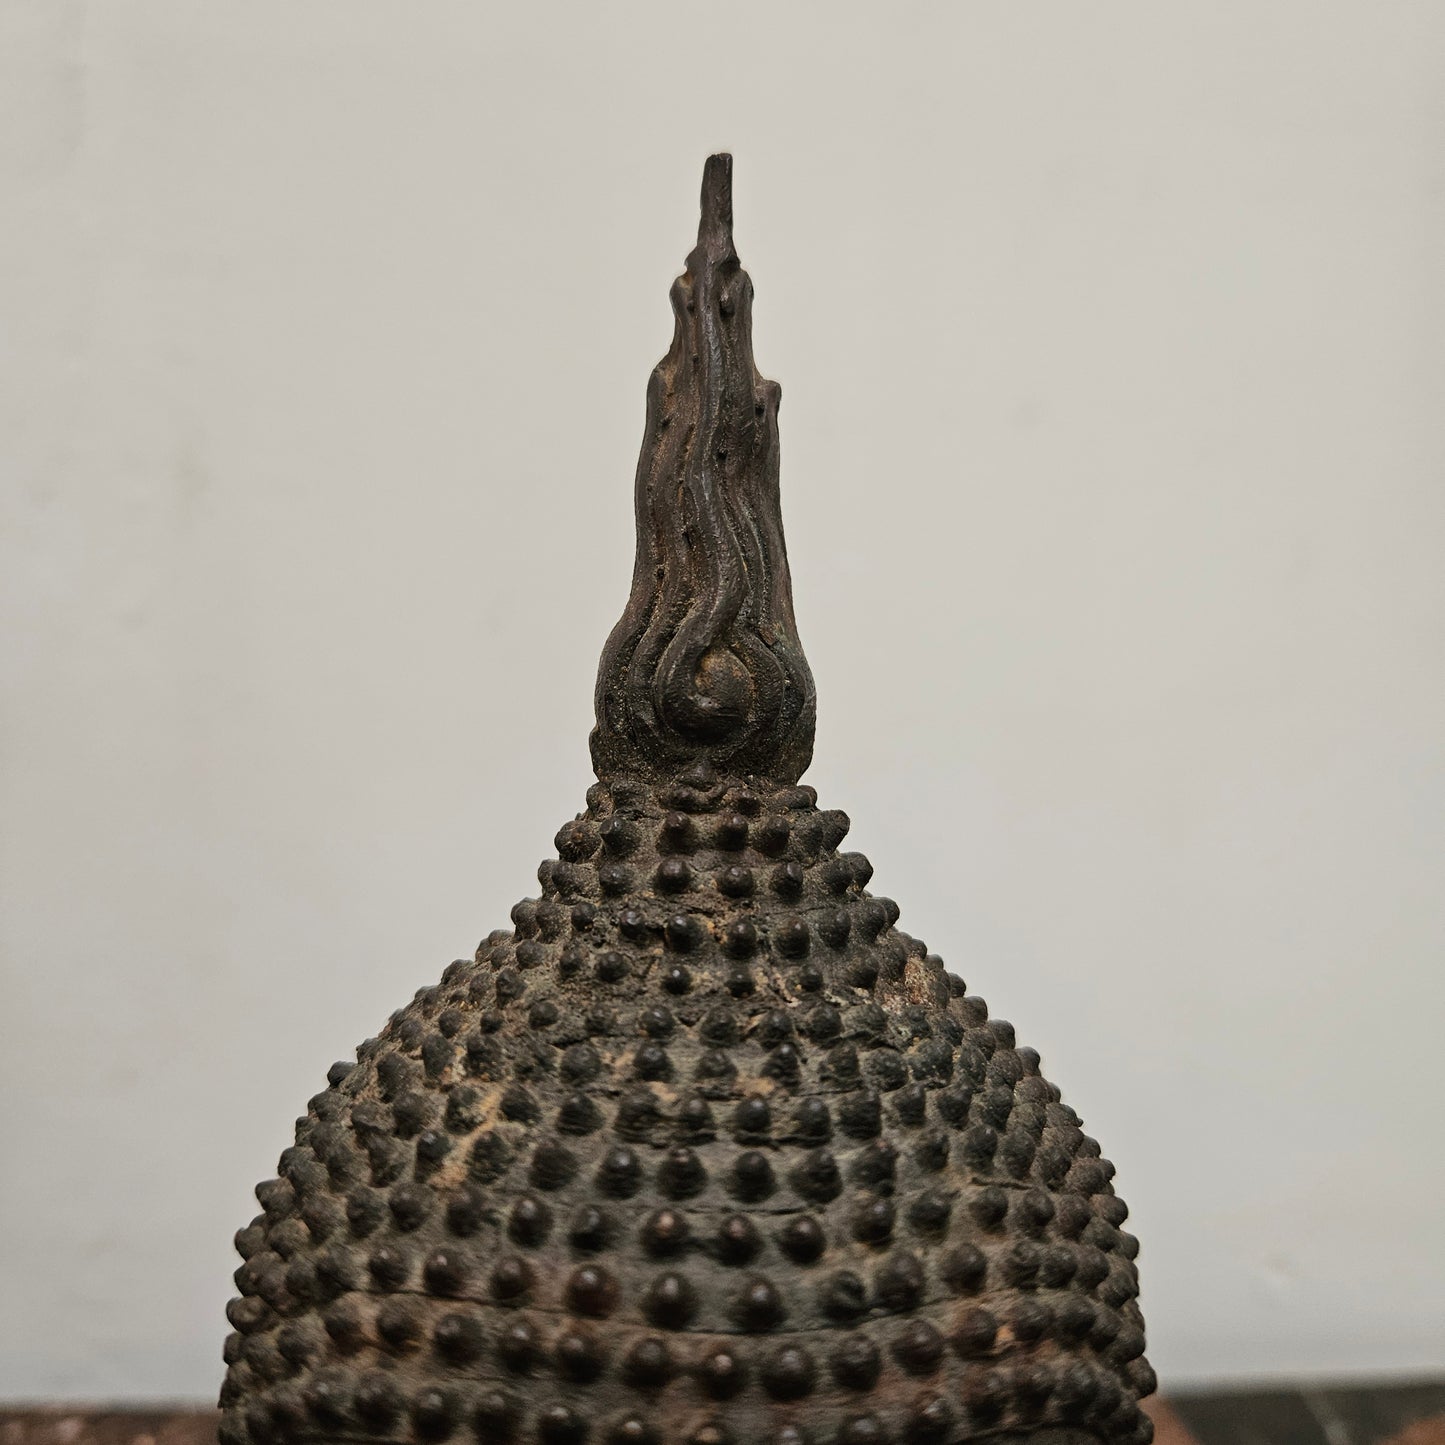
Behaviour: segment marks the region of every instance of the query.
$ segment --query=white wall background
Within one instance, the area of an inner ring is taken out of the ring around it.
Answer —
[[[1445,937],[1445,7],[1424,3],[570,5],[7,0],[0,4],[0,458],[3,475],[3,1097],[0,1101],[0,1391],[10,1397],[212,1397],[234,1230],[327,1067],[505,916],[583,793],[594,659],[628,589],[632,476],[647,373],[671,335],[666,291],[690,245],[704,153],[736,151],[739,246],[756,282],[759,362],[784,383],[784,486],[800,618],[822,701],[815,782],[920,933],[1033,1042],[1114,1158],[1141,1237],[1153,1352],[1168,1385],[1234,1377],[1422,1370],[1445,1359],[1445,1132],[1441,1125]]]

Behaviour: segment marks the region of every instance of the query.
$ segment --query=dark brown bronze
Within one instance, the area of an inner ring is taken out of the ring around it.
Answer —
[[[779,503],[778,385],[758,375],[751,345],[752,281],[740,267],[732,236],[731,156],[713,156],[705,168],[698,242],[670,295],[676,320],[673,345],[649,381],[645,436],[636,479],[637,548],[632,593],[603,653],[597,684],[593,758],[598,777],[666,778],[699,761],[738,775],[756,774],[780,783],[795,783],[812,759],[815,707],[814,684],[797,634]]]
[[[1137,1298],[1136,1248],[1109,1164],[1014,1032],[897,924],[898,906],[868,891],[872,866],[841,848],[849,821],[797,782],[812,753],[815,689],[795,629],[778,498],[778,387],[757,375],[750,344],[751,284],[732,247],[730,157],[713,156],[705,169],[699,242],[673,291],[674,345],[652,376],[636,494],[638,541],[632,593],[601,659],[592,750],[599,781],[538,872],[542,892],[361,1046],[311,1102],[245,1230],[226,1352],[222,1445],[355,1440],[561,1445],[954,1445],[962,1441],[1147,1442],[1153,1433],[1137,1402],[1154,1388]]]

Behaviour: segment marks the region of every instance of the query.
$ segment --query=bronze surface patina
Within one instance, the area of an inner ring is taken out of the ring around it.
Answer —
[[[1136,1247],[1106,1159],[1016,1034],[919,942],[897,929],[898,906],[868,891],[873,869],[860,853],[841,851],[849,820],[797,782],[812,755],[815,691],[795,627],[778,498],[778,386],[757,374],[750,340],[751,284],[733,249],[730,157],[706,163],[699,240],[672,292],[675,338],[651,379],[636,490],[637,551],[631,596],[601,658],[592,749],[598,779],[512,918],[329,1074],[236,1243],[243,1257],[225,1352],[222,1445],[334,1440],[609,1445],[950,1445],[960,1441],[1147,1442],[1153,1433],[1138,1404],[1153,1388],[1137,1297]]]

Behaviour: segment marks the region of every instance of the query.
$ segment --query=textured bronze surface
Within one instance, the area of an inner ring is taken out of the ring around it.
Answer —
[[[1136,1251],[1110,1165],[1013,1031],[897,924],[897,905],[868,891],[872,866],[842,847],[849,821],[796,782],[811,752],[815,693],[794,626],[777,491],[777,387],[756,374],[749,335],[751,287],[732,247],[729,157],[707,163],[699,243],[674,291],[675,343],[653,376],[637,488],[638,551],[632,594],[601,660],[593,751],[599,781],[538,872],[541,894],[397,1014],[313,1099],[275,1178],[256,1190],[264,1212],[241,1232],[221,1431],[224,1445],[333,1440],[520,1442],[524,1445],[932,1445],[1007,1439],[1054,1445],[1149,1441],[1153,1431],[1137,1402],[1154,1387],[1137,1302]]]
[[[670,294],[676,322],[673,344],[649,380],[646,430],[636,481],[637,549],[631,596],[605,648],[597,683],[593,759],[598,775],[666,776],[702,758],[727,771],[796,783],[812,756],[815,708],[814,684],[797,635],[779,503],[778,386],[757,373],[751,343],[752,283],[740,267],[732,236],[731,157],[714,156],[705,167],[698,243]]]
[[[213,1410],[122,1407],[102,1409],[52,1406],[0,1409],[0,1445],[215,1445],[219,1415]],[[1155,1445],[1199,1445],[1163,1402],[1154,1397],[1145,1406],[1156,1427]],[[1445,1445],[1445,1420],[1408,1430],[1404,1436],[1392,1436],[1387,1445]],[[1350,1445],[1371,1445],[1371,1437],[1362,1437]]]

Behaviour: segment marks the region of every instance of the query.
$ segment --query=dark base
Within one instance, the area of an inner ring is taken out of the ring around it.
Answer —
[[[1028,1433],[996,1433],[985,1436],[969,1435],[959,1439],[956,1445],[1111,1445],[1112,1437],[1104,1438],[1094,1433],[1062,1428],[1050,1428]],[[308,1436],[308,1445],[404,1445],[398,1441],[378,1441],[370,1437],[363,1443],[353,1436]],[[493,1445],[478,1435],[479,1445]]]
[[[1105,1438],[1091,1432],[1083,1432],[1071,1429],[1052,1428],[1028,1433],[997,1433],[984,1436],[970,1435],[959,1437],[955,1445],[1112,1445],[1113,1437]],[[320,1437],[308,1437],[308,1445],[404,1445],[404,1442],[377,1442],[372,1439],[363,1442],[352,1436]],[[479,1445],[493,1445],[478,1435]],[[499,1439],[495,1445],[504,1445]],[[514,1445],[510,1440],[505,1445]]]
[[[1107,1445],[1098,1435],[1067,1429],[1051,1429],[1027,1434],[1008,1434],[991,1436],[976,1440],[976,1445]]]
[[[218,1414],[210,1411],[70,1410],[52,1408],[18,1409],[0,1409],[0,1445],[215,1445]],[[1093,1434],[1069,1430],[1050,1429],[1025,1435],[1012,1434],[996,1435],[976,1441],[976,1445],[1110,1445]],[[315,1445],[357,1445],[352,1439],[318,1440]]]

